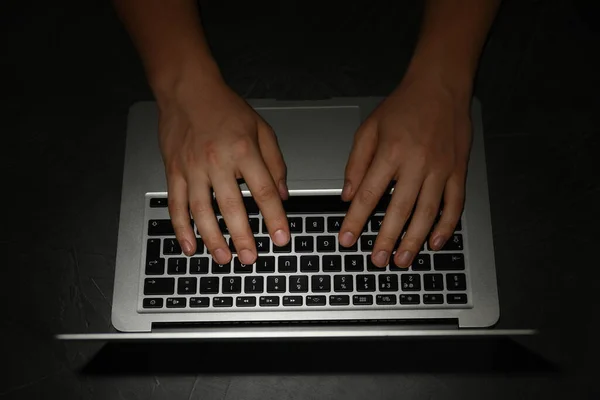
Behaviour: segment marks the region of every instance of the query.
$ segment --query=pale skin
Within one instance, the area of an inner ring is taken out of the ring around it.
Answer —
[[[434,250],[440,249],[451,236],[462,212],[471,139],[469,112],[473,80],[482,48],[501,0],[427,0],[425,4],[425,14],[418,43],[407,71],[397,87],[364,122],[357,131],[345,172],[345,183],[341,199],[352,202],[339,234],[340,244],[350,246],[355,243],[373,209],[391,181],[397,181],[371,256],[374,264],[382,267],[393,261],[397,266],[408,267],[426,239]],[[188,206],[210,254],[220,263],[230,262],[232,255],[221,233],[211,203],[212,187],[242,264],[250,264],[256,261],[257,253],[237,179],[245,180],[264,217],[273,242],[281,247],[291,239],[282,199],[287,199],[286,166],[272,128],[241,98],[226,85],[206,44],[195,0],[113,0],[141,56],[159,108],[159,140],[168,183],[169,210],[178,241],[187,256],[195,252],[195,235],[189,224]],[[411,213],[413,217],[398,248],[394,247]],[[444,208],[439,222],[433,226],[441,204]]]

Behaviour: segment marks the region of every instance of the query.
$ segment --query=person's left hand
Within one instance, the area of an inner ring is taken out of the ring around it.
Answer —
[[[430,237],[430,247],[438,251],[451,236],[461,215],[464,202],[465,183],[471,140],[470,97],[458,92],[438,81],[421,77],[406,77],[395,91],[374,110],[357,131],[352,150],[346,168],[346,180],[342,194],[343,200],[352,202],[342,225],[339,236],[340,244],[348,247],[354,244],[361,233],[365,223],[392,180],[397,182],[373,248],[372,261],[376,266],[383,267],[387,265],[391,254],[396,250],[394,262],[397,266],[408,267],[426,239],[439,212],[442,196],[444,205],[442,215]],[[412,213],[411,223],[398,249],[393,249]]]

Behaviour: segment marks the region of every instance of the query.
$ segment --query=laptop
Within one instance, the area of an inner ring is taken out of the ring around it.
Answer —
[[[500,313],[493,248],[480,103],[474,98],[472,106],[473,142],[467,181],[465,210],[453,236],[441,251],[432,251],[426,243],[408,270],[399,268],[392,263],[385,268],[374,267],[370,261],[370,252],[384,215],[389,194],[385,194],[366,225],[361,237],[353,248],[342,248],[337,241],[337,233],[349,205],[340,200],[345,168],[355,131],[382,99],[378,98],[336,98],[317,101],[248,100],[249,104],[274,128],[288,169],[289,200],[284,203],[293,236],[287,248],[275,248],[263,224],[261,214],[246,187],[241,185],[250,224],[257,240],[258,258],[254,265],[241,264],[234,253],[230,264],[217,264],[210,256],[198,236],[199,249],[190,258],[183,254],[175,238],[168,214],[165,173],[157,141],[158,114],[155,102],[139,102],[129,112],[112,311],[114,332],[58,335],[58,339],[81,340],[153,340],[259,338],[396,337],[529,335],[536,332],[528,329],[493,330]],[[225,224],[220,221],[224,237],[231,244]]]

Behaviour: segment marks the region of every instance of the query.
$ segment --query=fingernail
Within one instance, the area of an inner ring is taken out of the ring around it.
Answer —
[[[239,258],[242,263],[245,264],[253,264],[254,260],[254,255],[251,250],[245,249],[243,249],[239,254]]]
[[[280,195],[282,199],[287,199],[289,193],[288,192],[288,188],[284,180],[278,182],[278,188]]]
[[[220,264],[226,263],[228,258],[227,255],[227,253],[221,248],[219,248],[215,250],[213,255],[216,261]]]
[[[383,266],[387,265],[388,261],[388,252],[383,250],[378,252],[374,255],[373,262],[378,266],[384,267]]]
[[[185,254],[186,253],[188,255],[192,253],[192,245],[186,240],[185,239],[182,243],[182,247]]]
[[[440,235],[436,237],[433,242],[433,247],[435,250],[439,250],[440,249],[444,246],[445,242],[445,238],[442,236]]]
[[[401,267],[407,267],[409,266],[412,259],[412,253],[409,251],[404,251],[398,256],[397,261],[397,265]]]
[[[273,237],[274,242],[279,246],[284,246],[289,241],[289,237],[287,233],[283,230],[282,231],[281,229],[276,231]]]
[[[354,241],[354,235],[350,232],[345,232],[340,239],[340,244],[345,247],[351,247]]]
[[[342,197],[345,198],[350,195],[352,187],[351,183],[348,181],[346,181],[343,188],[342,193]]]

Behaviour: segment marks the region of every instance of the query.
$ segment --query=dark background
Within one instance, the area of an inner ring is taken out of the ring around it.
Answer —
[[[139,60],[108,1],[52,2],[3,1],[0,6],[2,85],[2,177],[4,212],[0,241],[3,273],[1,279],[0,398],[123,399],[274,399],[369,398],[462,399],[600,398],[598,356],[599,259],[597,254],[599,185],[596,173],[599,148],[599,39],[597,2],[508,1],[502,7],[481,62],[476,92],[483,105],[488,170],[502,316],[498,328],[530,327],[540,329],[540,337],[514,342],[502,340],[370,341],[225,343],[164,346],[101,346],[97,344],[65,344],[54,341],[51,335],[61,332],[96,332],[109,330],[127,110],[134,101],[152,99]],[[228,82],[243,96],[305,99],[338,96],[385,96],[400,80],[416,38],[420,13],[420,2],[373,1],[348,4],[319,2],[287,2],[278,9],[262,2],[205,2],[204,19],[211,46]]]

